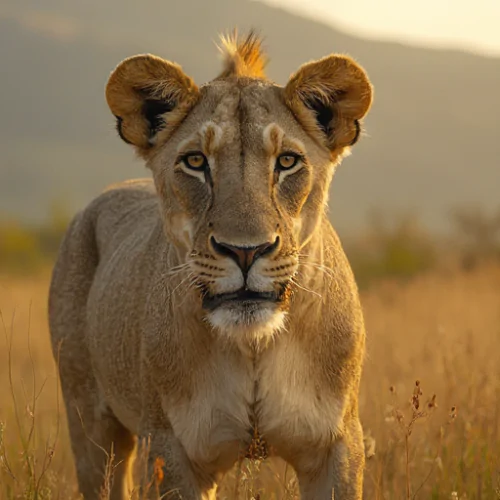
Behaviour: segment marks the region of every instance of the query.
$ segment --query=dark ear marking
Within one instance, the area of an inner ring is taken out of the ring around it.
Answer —
[[[122,131],[123,120],[120,116],[116,116],[115,114],[116,122],[116,128],[119,136],[124,142],[128,144],[132,144],[125,136]]]
[[[322,131],[323,131],[329,138],[333,132],[334,119],[336,115],[335,110],[335,103],[325,104],[322,100],[315,98],[311,98],[305,103],[308,108],[316,114],[316,119]],[[351,142],[347,145],[352,146],[359,140],[361,133],[361,127],[358,119],[354,120],[355,131],[355,135]]]
[[[142,109],[142,112],[149,124],[150,131],[148,136],[152,137],[165,126],[163,114],[171,111],[175,108],[175,104],[173,101],[167,100],[145,99]]]
[[[353,146],[358,140],[360,136],[361,132],[361,127],[360,125],[359,120],[354,120],[354,124],[356,129],[356,133],[354,138],[353,139],[350,143],[349,146]]]
[[[334,116],[334,111],[332,105],[325,104],[324,102],[316,98],[312,98],[307,100],[305,104],[310,109],[315,113],[318,124],[323,132],[328,136],[332,133],[332,124]]]

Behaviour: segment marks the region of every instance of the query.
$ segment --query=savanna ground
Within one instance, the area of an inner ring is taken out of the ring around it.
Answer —
[[[400,233],[391,238],[383,265],[364,262],[377,277],[361,292],[368,334],[367,354],[360,396],[360,408],[368,457],[365,474],[365,500],[436,500],[500,500],[500,265],[476,261],[476,265],[430,265],[432,258],[427,246],[416,255],[406,250],[418,248],[414,240],[406,248]],[[31,268],[28,273],[0,273],[0,499],[77,499],[76,483],[64,412],[49,341],[46,309],[49,274],[46,268],[35,272]],[[243,461],[224,481],[219,499],[298,499],[293,470],[278,461],[253,462]],[[410,279],[392,278],[380,272],[381,268],[420,270]],[[11,241],[26,241],[18,233]]]

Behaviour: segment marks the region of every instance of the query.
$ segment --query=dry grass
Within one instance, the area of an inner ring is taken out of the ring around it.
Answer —
[[[360,403],[368,453],[376,452],[367,462],[365,478],[367,500],[435,499],[500,500],[500,268],[485,268],[469,273],[434,274],[421,277],[409,284],[381,283],[363,295],[369,342]],[[49,344],[46,320],[46,303],[48,275],[31,279],[0,278],[0,308],[5,326],[0,345],[0,499],[18,499],[77,498],[74,473],[62,406],[58,402],[57,382]],[[296,498],[293,472],[282,463],[244,463],[225,480],[221,498],[257,498],[263,499]]]

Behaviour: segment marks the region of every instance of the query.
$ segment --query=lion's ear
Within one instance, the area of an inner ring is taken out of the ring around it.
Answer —
[[[177,64],[162,59],[158,57],[147,54],[132,57],[122,61],[112,73],[108,81],[106,89],[106,97],[109,108],[117,120],[117,129],[120,136],[124,141],[135,146],[140,155],[146,157],[158,141],[158,135],[161,131],[162,139],[167,138],[196,102],[199,96],[198,86],[187,76]]]
[[[365,116],[369,109],[372,101],[372,87],[364,70],[349,57],[340,55],[331,55],[322,59],[303,65],[290,79],[284,90],[285,100],[306,130],[331,150],[352,145],[358,140],[360,133],[360,127],[359,120]]]

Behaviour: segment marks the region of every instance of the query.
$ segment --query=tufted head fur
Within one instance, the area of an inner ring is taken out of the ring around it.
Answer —
[[[262,49],[262,41],[252,30],[246,38],[239,38],[235,30],[231,36],[222,36],[220,50],[222,52],[224,60],[224,67],[222,72],[218,78],[238,77],[265,78],[264,70],[268,60]]]
[[[188,265],[200,291],[208,322],[229,335],[245,328],[251,336],[266,336],[281,329],[287,313],[299,265],[299,255],[317,229],[326,206],[328,189],[336,165],[360,136],[360,122],[371,105],[372,87],[364,70],[347,56],[332,55],[302,66],[283,88],[268,80],[264,76],[265,60],[258,37],[252,33],[246,38],[223,38],[224,69],[217,78],[199,88],[176,64],[151,55],[134,56],[120,63],[110,77],[106,91],[109,107],[117,119],[118,132],[125,141],[133,145],[152,171],[161,206],[165,232],[175,243],[180,260]]]

